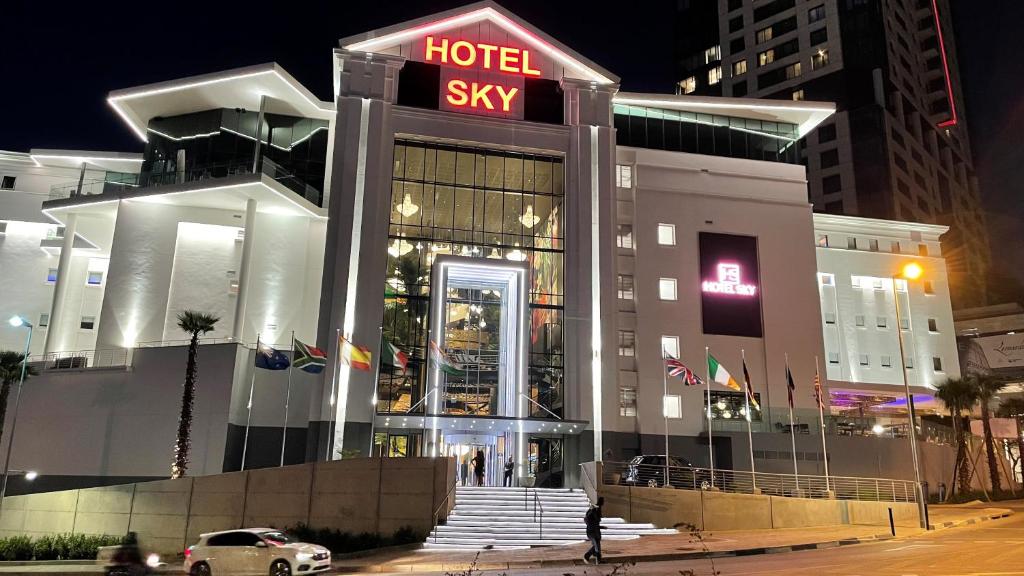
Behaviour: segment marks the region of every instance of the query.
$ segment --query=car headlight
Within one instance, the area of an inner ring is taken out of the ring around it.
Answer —
[[[153,568],[160,566],[160,559],[158,555],[154,553],[149,555],[146,559],[146,565]]]
[[[314,554],[306,552],[298,552],[295,556],[297,561],[302,562],[306,562],[312,560]]]

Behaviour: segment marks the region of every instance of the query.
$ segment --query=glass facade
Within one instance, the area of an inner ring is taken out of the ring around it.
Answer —
[[[798,130],[796,124],[782,123],[648,107],[617,104],[613,106],[617,145],[710,155],[789,163],[799,163],[798,140]]]
[[[239,109],[214,109],[176,116],[152,118],[147,128],[147,140],[139,186],[150,186],[177,183],[253,172],[258,112]],[[322,205],[322,201],[328,139],[328,121],[266,113],[259,131],[260,159],[258,169],[318,206]]]
[[[431,266],[436,256],[445,254],[526,262],[530,274],[528,364],[529,397],[561,417],[563,378],[563,162],[559,157],[405,140],[395,143],[383,328],[384,338],[410,356],[406,372],[382,366],[379,379],[377,412],[382,413],[424,413],[423,396],[426,390]],[[464,368],[464,376],[448,376],[442,412],[455,415],[495,415],[501,294],[490,290],[454,288],[446,296],[445,351]],[[531,403],[532,417],[551,417],[544,410]]]

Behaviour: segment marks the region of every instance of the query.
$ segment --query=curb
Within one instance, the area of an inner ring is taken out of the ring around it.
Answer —
[[[967,519],[955,521],[949,521],[938,524],[929,524],[929,531],[938,531],[946,529],[979,523],[1009,517],[1015,513],[1011,510],[1004,510],[1006,511],[996,513],[988,514]]]
[[[791,545],[704,552],[693,552],[622,556],[606,556],[602,564],[607,565],[650,562],[675,561],[785,553],[808,550],[822,549],[895,539],[887,533],[873,536]],[[393,572],[434,571],[439,572],[457,570],[507,570],[533,568],[564,567],[581,566],[588,565],[579,559],[559,559],[516,562],[453,563],[387,564],[368,566],[334,566],[335,573],[342,574]]]

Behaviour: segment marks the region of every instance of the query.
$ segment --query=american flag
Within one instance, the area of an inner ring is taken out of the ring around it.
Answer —
[[[820,380],[817,370],[814,379],[814,394],[819,410],[823,410],[824,406],[823,393],[820,382]]]
[[[705,383],[690,369],[677,359],[671,356],[667,356],[666,361],[666,367],[668,375],[674,377],[678,377],[688,386],[700,386]]]

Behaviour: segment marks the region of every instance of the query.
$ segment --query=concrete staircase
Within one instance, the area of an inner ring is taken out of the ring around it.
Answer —
[[[436,526],[426,540],[424,550],[520,549],[535,546],[547,546],[573,544],[586,540],[584,516],[590,504],[587,494],[581,489],[567,489],[476,487],[457,487],[454,507],[445,524]],[[602,525],[606,527],[602,537],[607,540],[637,538],[642,535],[675,533],[675,530],[656,529],[652,524],[628,524],[622,518],[604,518]],[[534,494],[541,505],[535,513]],[[544,510],[541,524],[540,508]]]

